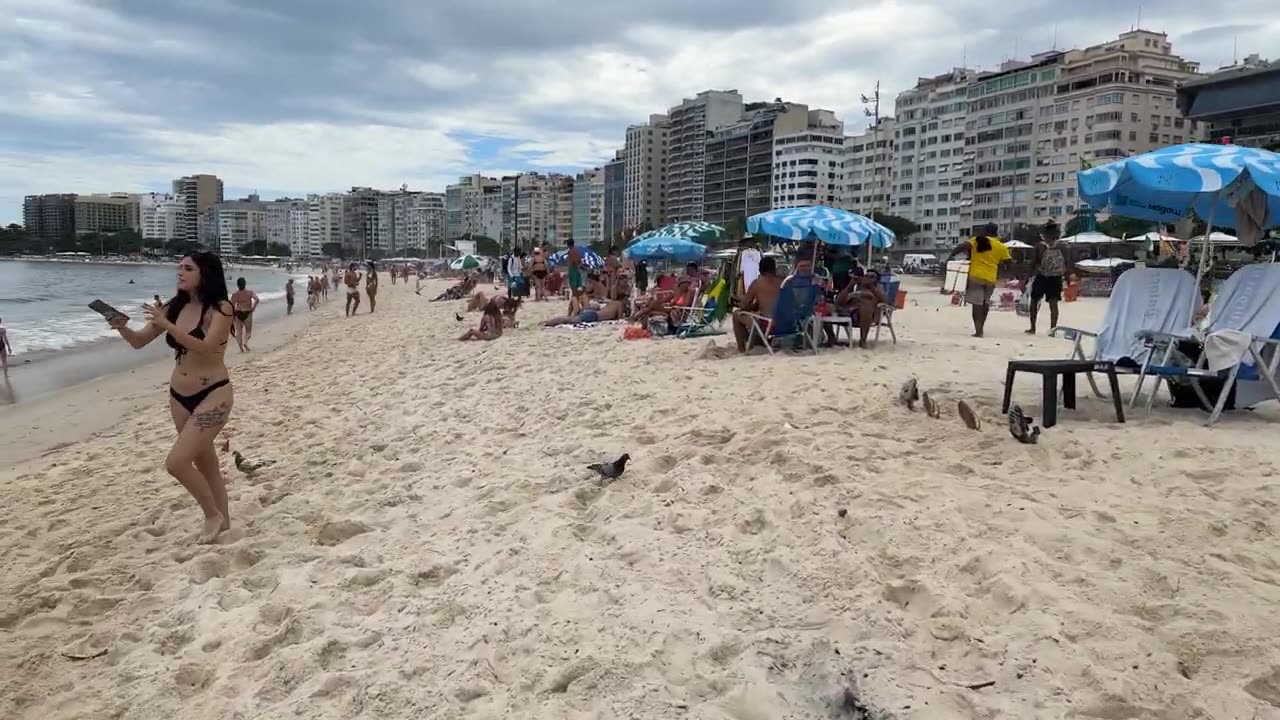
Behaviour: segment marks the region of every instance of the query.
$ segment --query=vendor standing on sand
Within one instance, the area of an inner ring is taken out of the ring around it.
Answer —
[[[987,224],[981,228],[978,234],[962,243],[951,251],[947,259],[949,261],[959,255],[966,255],[969,259],[969,270],[966,291],[966,301],[972,306],[972,318],[975,331],[973,337],[982,338],[992,296],[997,285],[999,264],[1011,261],[1011,255],[1005,245],[996,237],[997,229],[994,224]]]

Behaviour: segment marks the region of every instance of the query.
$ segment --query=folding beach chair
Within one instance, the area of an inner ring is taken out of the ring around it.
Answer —
[[[1162,381],[1168,383],[1172,394],[1174,380],[1185,380],[1191,385],[1201,405],[1211,415],[1205,425],[1211,425],[1219,419],[1230,396],[1234,395],[1236,408],[1251,407],[1269,400],[1280,400],[1280,386],[1276,379],[1280,359],[1280,264],[1253,264],[1239,269],[1223,283],[1211,305],[1205,326],[1201,331],[1189,327],[1173,332],[1145,332],[1144,340],[1150,351],[1141,369],[1138,391],[1149,374],[1157,379],[1146,404],[1149,411]],[[1191,367],[1172,363],[1178,342],[1189,340],[1199,341],[1199,356]],[[1221,382],[1216,400],[1210,400],[1202,385],[1207,379]],[[1164,348],[1157,362],[1154,350]]]
[[[754,313],[746,313],[751,322],[748,340],[748,345],[756,338],[760,339],[770,354],[774,353],[773,342],[790,339],[802,348],[807,344],[816,355],[818,348],[815,308],[821,288],[809,277],[792,276],[785,281],[775,304],[773,318]]]
[[[1066,326],[1052,328],[1052,336],[1065,338],[1074,342],[1068,359],[1115,363],[1117,373],[1138,374],[1151,357],[1152,349],[1142,337],[1151,333],[1175,333],[1187,327],[1189,320],[1189,309],[1197,292],[1194,276],[1184,270],[1171,268],[1134,268],[1121,275],[1113,288],[1101,328],[1097,333]],[[1096,397],[1110,399],[1097,385],[1090,373],[1087,377]],[[1084,345],[1085,338],[1093,339],[1093,352],[1087,355]],[[1129,403],[1135,403],[1141,390],[1141,381]]]

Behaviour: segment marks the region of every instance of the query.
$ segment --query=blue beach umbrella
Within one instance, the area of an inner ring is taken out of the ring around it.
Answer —
[[[819,240],[828,244],[843,246],[861,246],[869,242],[873,248],[882,249],[891,247],[896,239],[892,231],[870,219],[849,211],[819,205],[814,206],[778,209],[750,216],[747,220],[747,230],[754,234],[764,234],[792,241]]]
[[[579,248],[581,265],[589,269],[596,270],[602,269],[606,266],[603,258],[593,251],[588,248]],[[555,252],[548,257],[548,261],[553,266],[567,265],[569,250],[567,249]]]
[[[1260,241],[1265,230],[1280,225],[1280,154],[1264,150],[1227,144],[1192,143],[1172,146],[1080,171],[1077,180],[1081,199],[1095,210],[1108,209],[1116,215],[1163,222],[1175,222],[1193,211],[1210,227],[1223,226],[1235,228],[1243,244],[1252,245]],[[1204,273],[1210,243],[1204,242],[1197,272],[1198,278]]]
[[[668,259],[683,262],[695,261],[705,256],[707,249],[705,245],[681,237],[665,236],[658,235],[645,238],[628,246],[624,251],[624,256],[629,259],[640,260]]]

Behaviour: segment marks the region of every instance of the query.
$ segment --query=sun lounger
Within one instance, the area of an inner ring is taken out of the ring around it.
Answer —
[[[1188,310],[1196,293],[1195,278],[1185,270],[1165,268],[1134,268],[1121,275],[1113,289],[1101,327],[1097,333],[1066,326],[1052,328],[1051,334],[1073,341],[1069,359],[1114,363],[1118,373],[1136,374],[1150,358],[1152,350],[1143,339],[1143,333],[1174,333],[1188,326]],[[1099,398],[1108,399],[1090,375],[1088,379],[1094,392]],[[1093,339],[1093,353],[1086,353],[1084,342],[1086,338]],[[1135,402],[1141,390],[1141,383],[1130,401]]]
[[[774,353],[773,343],[780,340],[793,340],[801,349],[807,344],[816,355],[818,348],[815,308],[820,288],[812,279],[793,276],[785,282],[776,301],[772,318],[754,313],[746,313],[751,322],[748,340],[748,345],[758,337],[770,354]]]
[[[1236,408],[1251,407],[1269,400],[1280,400],[1280,386],[1275,378],[1280,365],[1280,264],[1256,264],[1240,268],[1223,283],[1209,310],[1206,326],[1199,331],[1188,326],[1173,332],[1145,332],[1143,338],[1150,351],[1140,371],[1139,388],[1147,376],[1155,376],[1157,381],[1147,401],[1147,409],[1151,408],[1162,381],[1171,384],[1177,380],[1189,381],[1204,409],[1211,413],[1206,425],[1211,425],[1219,419],[1233,390]],[[1191,339],[1200,343],[1200,355],[1192,366],[1184,366],[1173,362],[1178,342]],[[1216,401],[1211,401],[1201,385],[1206,379],[1222,382]],[[1163,348],[1158,361],[1155,353]]]

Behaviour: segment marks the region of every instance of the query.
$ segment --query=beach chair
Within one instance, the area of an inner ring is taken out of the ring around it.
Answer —
[[[719,334],[715,326],[719,324],[714,318],[717,302],[716,298],[705,293],[698,303],[681,313],[677,325],[676,336],[683,339],[711,334]]]
[[[1205,425],[1212,425],[1219,419],[1233,393],[1236,408],[1248,408],[1270,400],[1280,400],[1280,386],[1275,378],[1280,365],[1280,264],[1253,264],[1239,269],[1223,283],[1212,303],[1203,329],[1187,326],[1176,332],[1143,332],[1143,340],[1150,351],[1140,371],[1139,392],[1146,376],[1155,376],[1156,382],[1147,400],[1147,410],[1151,408],[1162,382],[1168,383],[1172,394],[1174,381],[1186,381],[1193,389],[1203,409],[1211,414]],[[1188,340],[1198,343],[1199,354],[1190,366],[1174,362],[1177,345]],[[1202,385],[1206,380],[1220,381],[1221,385],[1216,400],[1210,400]],[[1160,360],[1155,360],[1156,352],[1161,349]],[[1122,279],[1136,271],[1130,270]]]
[[[819,328],[815,327],[815,308],[821,288],[809,277],[792,276],[786,280],[776,301],[772,318],[755,313],[745,313],[751,322],[748,340],[748,346],[758,337],[770,354],[774,354],[773,343],[780,340],[791,340],[803,348],[806,344],[817,354]]]
[[[1194,276],[1184,270],[1169,268],[1135,268],[1121,275],[1112,291],[1101,328],[1097,333],[1067,326],[1057,326],[1050,331],[1052,336],[1065,338],[1074,342],[1068,359],[1115,363],[1117,373],[1138,374],[1151,357],[1152,349],[1143,338],[1149,333],[1175,333],[1186,327],[1189,320],[1189,309],[1197,290]],[[1111,399],[1098,386],[1090,373],[1087,377],[1095,395],[1102,399]],[[1130,401],[1131,405],[1135,403],[1141,391],[1141,380]],[[1093,339],[1092,353],[1086,353],[1085,339]]]

